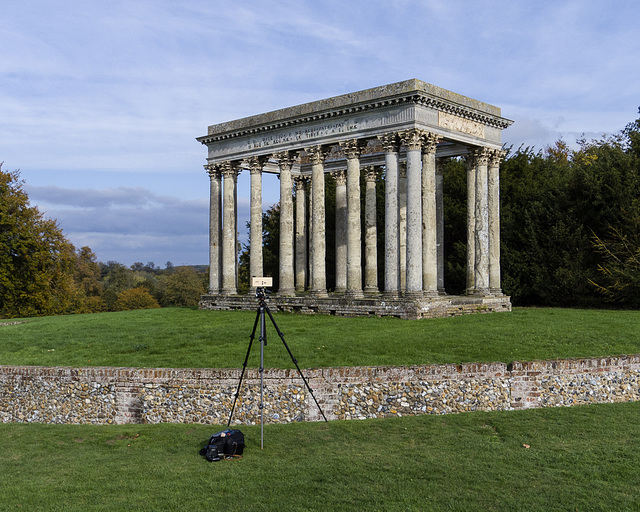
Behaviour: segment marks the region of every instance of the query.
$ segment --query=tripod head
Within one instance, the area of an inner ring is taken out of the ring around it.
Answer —
[[[267,290],[263,287],[257,287],[256,290],[255,296],[260,300],[258,301],[263,301],[267,299],[267,297],[271,292]]]

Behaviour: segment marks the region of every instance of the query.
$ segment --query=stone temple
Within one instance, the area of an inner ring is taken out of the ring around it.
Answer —
[[[513,122],[502,117],[499,108],[414,79],[209,126],[207,134],[196,139],[209,148],[206,169],[210,177],[210,261],[209,292],[201,298],[201,309],[257,309],[254,289],[247,295],[238,295],[237,175],[244,170],[250,172],[250,276],[263,276],[262,225],[262,173],[278,174],[280,186],[279,287],[269,298],[270,309],[341,315],[374,315],[419,318],[511,310],[510,298],[502,293],[500,279],[499,165],[503,155],[500,132]],[[461,157],[467,161],[467,279],[465,295],[448,295],[444,279],[442,158]],[[335,288],[327,290],[325,186],[325,175],[332,174],[336,182]],[[376,176],[385,172],[384,238],[384,261],[378,261],[376,222]],[[366,191],[361,192],[361,172],[366,171]],[[378,282],[378,265],[384,267],[384,282]]]

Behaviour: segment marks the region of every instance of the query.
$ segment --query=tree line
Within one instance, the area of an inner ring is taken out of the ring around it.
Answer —
[[[101,264],[89,247],[75,248],[66,238],[54,219],[46,219],[36,207],[31,206],[18,171],[5,172],[0,163],[0,318],[9,318],[125,310],[169,306],[195,306],[206,289],[207,268],[175,267],[169,262],[163,270],[152,263],[135,263],[129,267],[113,261]]]
[[[571,149],[565,141],[559,140],[552,146],[537,151],[529,147],[509,148],[501,166],[500,179],[502,288],[515,305],[581,307],[640,307],[640,118],[630,123],[617,134],[594,140],[577,140],[577,149]],[[466,217],[467,213],[466,160],[452,157],[444,163],[445,257],[445,285],[449,293],[462,294],[466,285]],[[263,241],[264,273],[274,277],[274,290],[277,286],[279,251],[279,204],[263,213]],[[331,177],[326,180],[327,285],[331,289],[335,284],[335,187]],[[379,284],[384,283],[384,173],[377,180],[377,212]],[[246,244],[240,256],[239,290],[248,289],[250,245]],[[365,177],[363,172],[360,185],[364,201]]]

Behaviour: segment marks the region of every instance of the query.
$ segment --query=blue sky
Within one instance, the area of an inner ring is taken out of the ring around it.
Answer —
[[[617,132],[637,117],[640,96],[640,4],[636,1],[415,0],[357,1],[307,0],[250,1],[76,0],[5,2],[0,22],[0,159],[5,170],[20,169],[32,204],[56,220],[74,246],[90,245],[100,261],[206,264],[208,260],[208,177],[203,169],[207,149],[194,139],[205,134],[208,125],[407,79],[415,78],[503,108],[502,115],[516,122],[502,134],[504,143],[543,148],[561,137],[571,145],[583,134],[590,139]],[[248,216],[248,175],[239,179],[241,236]],[[265,175],[265,207],[278,200],[277,178]]]

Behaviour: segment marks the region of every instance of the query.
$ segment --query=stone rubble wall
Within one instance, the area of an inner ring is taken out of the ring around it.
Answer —
[[[351,367],[302,370],[327,419],[331,420],[381,418],[423,414],[444,414],[477,411],[494,411],[640,400],[640,355],[601,358],[504,363],[483,363],[411,366],[407,367]],[[0,422],[78,423],[110,424],[174,422],[178,423],[227,424],[241,374],[238,369],[188,369],[28,367],[0,366]],[[265,369],[264,418],[266,423],[285,423],[297,421],[320,421],[323,417],[296,370]],[[233,423],[255,424],[260,422],[260,376],[257,369],[246,369],[233,416]]]

